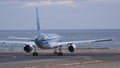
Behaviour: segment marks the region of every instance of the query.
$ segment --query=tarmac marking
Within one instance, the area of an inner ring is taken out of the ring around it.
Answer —
[[[62,65],[63,66],[67,66],[76,65],[89,64],[100,63],[104,61],[97,60],[93,60],[95,61],[90,61],[80,62],[72,63],[64,64],[60,64],[60,67]]]
[[[48,64],[40,66],[39,65],[37,66],[29,66],[24,68],[36,68],[43,67],[47,67],[52,66],[50,67],[54,66],[58,66],[56,67],[61,66],[69,66],[78,65],[89,64],[102,63],[104,61],[97,60],[93,60],[95,61],[90,61],[78,62],[71,63],[61,64]]]
[[[29,61],[31,60],[27,61],[23,61],[13,62],[5,63],[1,63],[0,65],[5,64],[15,64],[24,63],[28,63],[33,62],[31,63],[36,62],[45,61],[56,60],[58,59],[46,59],[44,60],[35,60]]]
[[[0,65],[5,64],[13,64],[26,63],[31,63],[35,62],[48,61],[61,60],[59,59],[63,60],[67,60],[74,59],[72,60],[81,58],[88,59],[88,58],[91,59],[91,57],[86,56],[82,56],[80,57],[75,57],[73,58],[69,57],[61,58],[57,59],[59,58],[53,59],[47,59],[39,60],[35,60],[29,61],[31,60],[23,61],[13,62],[5,63],[1,63]],[[10,56],[13,58],[17,58],[17,56]]]

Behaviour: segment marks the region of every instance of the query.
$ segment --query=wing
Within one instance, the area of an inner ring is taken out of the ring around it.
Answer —
[[[6,44],[4,43],[10,43],[21,44],[34,45],[36,44],[32,41],[5,41],[1,40],[0,43]]]
[[[30,41],[34,41],[34,39],[32,38],[28,38],[16,37],[9,37],[7,38],[14,39],[23,40]]]
[[[66,45],[71,43],[75,44],[86,43],[90,43],[103,42],[108,41],[112,41],[114,39],[99,39],[95,40],[88,40],[80,41],[76,41],[64,42],[60,42],[53,45],[58,45],[58,46],[62,45]]]
[[[3,44],[7,43],[10,44],[8,43],[20,44],[21,44],[34,45],[35,45],[34,40],[33,38],[28,38],[16,37],[7,37],[11,39],[23,40],[25,41],[8,41],[0,40],[0,43],[4,43]]]

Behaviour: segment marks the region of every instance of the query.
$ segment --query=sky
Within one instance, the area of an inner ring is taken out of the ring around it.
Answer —
[[[36,28],[36,18],[35,7],[37,6],[39,9],[39,17],[40,21],[41,29],[45,30],[49,30],[54,29],[54,30],[59,29],[120,29],[120,0],[0,0],[0,30],[35,30]]]

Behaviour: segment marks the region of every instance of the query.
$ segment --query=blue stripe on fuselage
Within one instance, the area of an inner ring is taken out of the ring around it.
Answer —
[[[35,44],[39,47],[44,49],[48,48],[52,48],[50,46],[50,41],[52,40],[39,40],[41,41],[35,40]]]
[[[48,40],[44,40],[43,39],[42,44],[49,44],[49,41]]]

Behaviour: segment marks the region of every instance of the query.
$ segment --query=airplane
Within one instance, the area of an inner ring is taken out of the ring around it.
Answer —
[[[40,24],[39,20],[39,16],[38,12],[39,14],[38,7],[34,8],[36,9],[36,17],[37,31],[37,35],[34,39],[30,38],[26,38],[16,37],[11,37],[9,38],[18,39],[23,39],[28,41],[7,41],[1,40],[0,42],[5,43],[20,43],[24,44],[24,48],[23,48],[25,52],[29,53],[32,52],[33,52],[32,55],[34,56],[38,56],[38,52],[36,51],[40,48],[41,49],[54,49],[54,54],[58,55],[59,56],[63,56],[62,48],[63,46],[67,46],[68,50],[68,51],[73,52],[75,51],[77,47],[76,48],[76,44],[85,43],[91,43],[102,42],[107,41],[111,41],[114,39],[104,39],[90,40],[79,41],[75,41],[61,42],[62,38],[63,37],[57,34],[47,34],[41,33]]]

